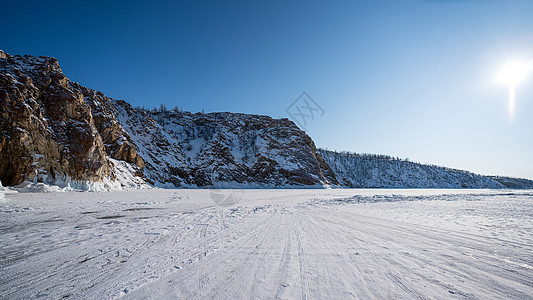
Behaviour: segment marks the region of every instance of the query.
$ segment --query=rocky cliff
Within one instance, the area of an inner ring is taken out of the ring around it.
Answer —
[[[70,186],[87,190],[109,189],[143,185],[145,180],[161,187],[246,186],[276,187],[285,186],[320,186],[337,184],[335,175],[317,152],[313,140],[288,119],[277,120],[264,116],[227,113],[198,114],[170,111],[159,112],[134,109],[126,102],[109,98],[99,92],[70,81],[63,73],[56,59],[50,57],[12,56],[0,51],[0,182],[9,186],[28,181]]]
[[[133,139],[146,163],[145,175],[158,186],[169,187],[197,187],[206,186],[241,187],[321,186],[338,184],[332,171],[317,152],[313,140],[288,119],[276,119],[266,116],[232,113],[193,113],[176,111],[148,111],[141,109],[134,109],[125,101],[116,101],[115,106],[119,111],[119,119]]]
[[[67,185],[75,188],[93,190],[117,188],[117,179],[130,176],[117,172],[125,168],[133,170],[140,175],[143,166],[141,158],[135,153],[133,144],[128,144],[129,136],[119,126],[108,119],[106,112],[112,108],[101,106],[96,102],[101,95],[71,82],[63,73],[56,59],[51,57],[15,56],[0,52],[0,181],[5,185],[16,185],[26,181],[44,182],[52,184]],[[120,163],[113,158],[137,164],[133,166],[115,167]]]

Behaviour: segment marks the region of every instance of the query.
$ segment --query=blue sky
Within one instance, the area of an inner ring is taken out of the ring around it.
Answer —
[[[305,90],[324,110],[324,115],[309,121],[306,130],[319,146],[331,149],[385,154],[482,173],[533,178],[533,76],[517,87],[515,116],[511,119],[508,112],[508,86],[493,81],[498,69],[510,59],[533,60],[533,1],[420,1],[231,1],[91,1],[87,3],[76,1],[13,1],[2,5],[0,48],[9,53],[53,56],[58,58],[65,74],[73,80],[115,98],[127,100],[135,106],[178,106],[193,112],[229,111],[288,117],[286,109]]]

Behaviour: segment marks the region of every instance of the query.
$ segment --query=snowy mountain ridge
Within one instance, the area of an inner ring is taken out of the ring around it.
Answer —
[[[422,164],[383,155],[379,155],[359,154],[347,152],[339,152],[322,149],[317,150],[329,165],[335,173],[340,184],[345,187],[352,188],[506,188],[503,184],[487,176],[480,175],[465,171],[430,165]]]
[[[488,177],[468,172],[392,159],[382,156],[339,153],[316,148],[312,139],[294,123],[286,118],[276,119],[266,116],[225,112],[213,113],[193,113],[167,109],[153,110],[134,108],[126,101],[109,98],[102,93],[73,82],[63,74],[57,59],[51,57],[7,54],[0,51],[0,183],[5,186],[27,191],[84,190],[95,191],[155,187],[176,188],[220,187],[225,188],[353,187],[370,188],[378,187],[399,188],[533,188],[533,181],[503,177]]]

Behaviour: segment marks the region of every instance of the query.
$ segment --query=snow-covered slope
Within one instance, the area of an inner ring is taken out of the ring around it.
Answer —
[[[196,187],[207,186],[230,187],[268,187],[313,186],[320,187],[337,184],[334,174],[318,153],[311,138],[288,119],[276,119],[266,116],[223,112],[206,114],[175,111],[149,111],[141,109],[134,109],[125,101],[114,101],[119,113],[119,119],[132,138],[145,162],[145,177],[159,187]]]
[[[431,165],[427,165],[381,155],[376,155],[358,154],[346,152],[338,152],[321,149],[317,150],[329,165],[335,173],[340,184],[345,187],[356,188],[468,188],[504,188],[504,185],[488,177],[464,171]]]
[[[521,178],[504,177],[500,176],[490,176],[490,178],[500,183],[506,187],[506,188],[517,189],[533,189],[533,180],[532,180]]]

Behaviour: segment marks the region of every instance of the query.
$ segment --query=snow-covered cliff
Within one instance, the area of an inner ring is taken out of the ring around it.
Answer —
[[[134,109],[125,102],[116,100],[115,105],[120,112],[119,119],[132,138],[145,162],[144,175],[157,186],[168,187],[195,187],[208,186],[231,187],[269,187],[314,186],[321,187],[337,184],[334,174],[318,153],[311,138],[288,119],[274,119],[267,116],[233,113],[191,113],[174,110],[168,111],[149,111],[141,109]]]

